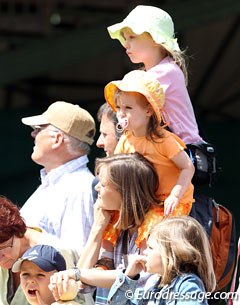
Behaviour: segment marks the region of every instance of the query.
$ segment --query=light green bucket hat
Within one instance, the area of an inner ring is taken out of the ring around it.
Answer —
[[[121,30],[127,27],[131,29],[135,34],[139,35],[145,32],[148,32],[156,43],[164,45],[170,50],[175,51],[180,51],[180,49],[176,38],[174,38],[174,25],[171,17],[168,13],[161,9],[153,6],[138,5],[137,7],[133,9],[125,19],[121,22],[108,27],[107,29],[112,39],[118,39],[124,47],[124,39],[121,34]]]

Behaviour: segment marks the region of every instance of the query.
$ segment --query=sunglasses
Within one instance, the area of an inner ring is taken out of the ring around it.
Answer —
[[[43,126],[37,125],[33,125],[35,126],[31,126],[33,130],[35,133],[36,134],[37,134],[43,131],[48,131],[48,132],[50,131],[55,132],[59,132],[59,130],[55,129],[50,129],[46,128],[50,125],[41,125]]]

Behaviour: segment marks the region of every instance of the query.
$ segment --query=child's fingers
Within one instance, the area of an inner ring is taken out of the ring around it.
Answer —
[[[173,212],[175,208],[178,204],[178,198],[172,195],[168,196],[170,197],[167,197],[164,203],[164,216],[167,216]]]
[[[141,272],[143,269],[144,271],[146,270],[145,263],[146,265],[146,260],[145,256],[141,255],[130,255],[129,260],[129,264],[126,271],[127,275],[134,276]]]
[[[144,263],[145,265],[146,261],[146,256],[142,255],[138,255],[138,258],[137,256],[136,261],[140,263]]]
[[[137,263],[137,265],[140,273],[143,269],[143,271],[146,271],[146,260],[139,260]]]
[[[146,267],[146,263],[142,263],[141,265],[142,267],[142,269],[145,273],[147,271]]]
[[[59,294],[57,285],[55,284],[50,283],[48,286],[52,293],[55,300],[58,301],[60,298],[60,294]]]
[[[168,216],[170,214],[171,210],[171,206],[169,204],[165,204],[164,209],[164,216]]]
[[[50,283],[49,288],[52,292],[54,296],[55,299],[58,300],[60,299],[60,297],[67,288],[67,284],[69,277],[67,272],[59,272],[54,274],[53,274],[50,279]]]
[[[39,305],[47,305],[46,302],[45,304],[41,297],[38,291],[36,291],[36,295],[37,299]]]
[[[144,255],[140,255],[136,254],[134,255],[130,255],[128,256],[129,262],[129,264],[135,265],[133,264],[138,264],[139,262],[146,261],[146,259]]]
[[[146,257],[144,256],[142,256],[140,262],[139,260],[139,264],[141,264],[143,271],[146,271]]]

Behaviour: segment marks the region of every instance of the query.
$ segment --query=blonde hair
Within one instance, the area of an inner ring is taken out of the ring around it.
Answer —
[[[212,292],[215,289],[216,283],[210,247],[207,235],[202,226],[196,220],[189,216],[184,216],[180,217],[166,218],[155,226],[151,231],[150,236],[157,244],[161,253],[163,268],[163,273],[161,279],[160,286],[168,284],[178,275],[188,272],[193,272],[201,278],[204,284],[206,291]]]
[[[178,51],[170,49],[166,44],[162,43],[163,44],[158,44],[153,38],[149,32],[145,32],[151,37],[153,41],[159,45],[162,53],[165,53],[165,55],[171,57],[173,61],[172,62],[178,65],[181,70],[182,70],[184,76],[186,87],[188,84],[188,76],[187,65],[188,65],[187,61],[186,50],[180,50]]]
[[[145,215],[153,204],[157,204],[158,200],[155,194],[158,187],[158,176],[152,164],[139,153],[133,153],[129,154],[118,154],[103,158],[96,159],[95,173],[98,175],[102,167],[106,168],[107,174],[107,180],[120,195],[122,200],[120,210],[119,220],[115,226],[121,230],[124,230],[141,225],[145,217]]]
[[[173,59],[173,63],[177,64],[182,71],[184,76],[186,87],[188,84],[188,79],[187,62],[186,51],[184,50],[183,52],[182,50],[178,51],[174,51],[169,49],[166,45],[162,44],[160,46],[164,48],[166,51],[167,55]]]

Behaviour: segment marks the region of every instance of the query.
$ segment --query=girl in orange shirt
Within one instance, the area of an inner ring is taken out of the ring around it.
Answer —
[[[162,119],[162,107],[164,103],[164,94],[161,85],[155,78],[144,71],[140,70],[137,70],[127,73],[122,80],[110,82],[105,88],[105,99],[116,113],[119,121],[118,127],[124,131],[116,148],[115,153],[131,153],[136,151],[141,154],[153,164],[158,174],[159,182],[159,187],[157,191],[157,196],[164,205],[164,215],[189,215],[193,201],[193,185],[190,183],[194,173],[194,167],[189,157],[185,151],[185,145],[183,141],[174,134],[168,131],[163,128],[164,123]]]

